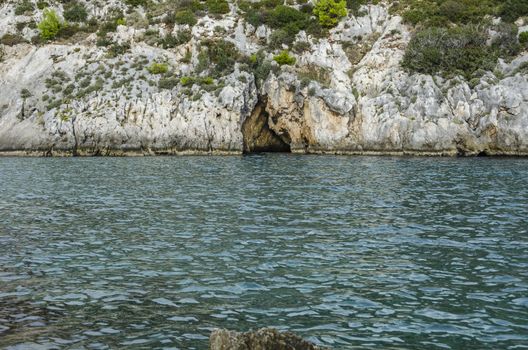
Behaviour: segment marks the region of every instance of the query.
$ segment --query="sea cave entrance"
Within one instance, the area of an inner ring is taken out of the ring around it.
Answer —
[[[269,127],[268,122],[269,115],[265,110],[263,102],[259,102],[251,114],[244,122],[242,126],[242,130],[244,147],[244,153],[279,152],[289,153],[291,150],[289,143],[286,142]]]

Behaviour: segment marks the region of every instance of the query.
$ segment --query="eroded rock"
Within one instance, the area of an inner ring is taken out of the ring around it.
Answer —
[[[210,350],[322,350],[327,349],[315,345],[290,332],[284,332],[282,333],[275,329],[271,328],[263,328],[258,330],[242,333],[231,331],[224,329],[218,329],[213,331],[210,337]]]

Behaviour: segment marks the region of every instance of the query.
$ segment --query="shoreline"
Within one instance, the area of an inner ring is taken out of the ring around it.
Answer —
[[[81,158],[104,157],[115,158],[128,157],[132,158],[141,157],[162,157],[167,156],[171,157],[186,156],[241,156],[255,154],[263,154],[279,153],[299,155],[357,156],[380,157],[453,158],[475,158],[479,157],[484,158],[488,157],[501,158],[528,158],[528,152],[508,151],[496,151],[476,152],[461,154],[455,150],[433,151],[415,151],[411,150],[395,151],[381,151],[373,150],[363,151],[323,150],[293,150],[290,152],[249,152],[237,151],[215,150],[208,151],[200,150],[151,150],[147,151],[133,150],[108,150],[104,152],[63,150],[56,151],[48,150],[16,150],[8,151],[4,150],[0,152],[0,158],[16,157],[39,158]]]

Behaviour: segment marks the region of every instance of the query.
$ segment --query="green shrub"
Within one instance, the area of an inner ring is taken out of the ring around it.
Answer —
[[[270,0],[265,1],[255,2],[243,1],[239,3],[239,8],[243,11],[243,15],[246,21],[256,27],[262,24],[265,24],[277,30],[283,30],[276,34],[274,41],[279,47],[281,43],[291,44],[296,34],[301,30],[307,30],[311,35],[318,31],[314,24],[318,24],[317,20],[311,18],[312,11],[310,6],[308,13],[305,11],[300,11],[292,7],[283,5],[282,1]],[[316,29],[313,33],[311,29]],[[310,5],[302,5],[305,7]]]
[[[334,27],[339,21],[343,17],[347,16],[346,4],[346,0],[318,0],[315,5],[313,12],[318,19],[320,24],[324,27]]]
[[[215,82],[213,78],[208,76],[204,77],[195,77],[185,76],[180,79],[181,86],[191,86],[195,84],[199,84],[203,86],[202,87],[206,86],[211,85]]]
[[[98,37],[102,38],[106,37],[108,33],[116,31],[118,24],[124,23],[123,13],[117,13],[112,17],[107,20],[99,26],[99,30],[97,32]]]
[[[297,41],[293,46],[293,51],[297,53],[302,53],[311,49],[311,46],[309,42],[305,41]]]
[[[296,60],[295,57],[291,56],[287,50],[284,50],[279,53],[279,54],[274,56],[273,59],[276,62],[280,65],[291,65],[295,64]]]
[[[283,5],[279,5],[272,10],[269,14],[267,21],[267,23],[274,28],[282,28],[286,26],[291,26],[293,25],[301,29],[305,28],[308,17],[306,14],[294,8],[287,6]]]
[[[188,86],[194,84],[194,79],[192,77],[184,76],[185,77],[181,77],[180,82],[182,85],[183,86]]]
[[[166,89],[170,90],[176,87],[180,81],[179,79],[172,77],[168,78],[160,78],[160,80],[158,82],[158,87],[161,89]]]
[[[182,10],[175,13],[175,22],[179,24],[186,24],[192,27],[193,26],[197,23],[197,20],[195,15],[192,11],[188,10]]]
[[[20,95],[22,99],[26,99],[32,96],[31,92],[28,89],[24,88],[20,91]]]
[[[521,32],[519,35],[519,42],[524,45],[528,44],[528,31],[524,32]]]
[[[205,77],[200,79],[200,83],[204,85],[209,85],[213,84],[214,81],[213,78],[208,76],[209,77]]]
[[[207,0],[206,3],[207,8],[210,13],[215,14],[225,14],[229,12],[230,11],[228,2],[225,0]]]
[[[198,57],[200,67],[196,67],[198,72],[206,69],[210,69],[210,71],[215,77],[223,75],[229,74],[234,70],[234,66],[240,55],[237,48],[233,43],[223,40],[216,40],[208,39],[201,42],[202,50]]]
[[[499,15],[506,21],[513,22],[520,17],[528,15],[528,1],[524,0],[507,0],[502,2],[501,9]]]
[[[111,45],[113,42],[109,39],[105,37],[101,38],[99,38],[96,43],[97,46],[101,47],[105,47]]]
[[[23,31],[23,29],[30,23],[24,22],[18,22],[17,24],[16,22],[16,27],[18,31]]]
[[[178,32],[176,36],[171,35],[173,34],[168,34],[164,37],[159,40],[158,43],[163,49],[173,48],[180,45],[187,43],[191,38],[191,32],[188,30],[182,30]]]
[[[49,7],[49,3],[46,1],[45,1],[39,0],[41,1],[37,1],[37,8],[40,10],[42,10],[48,7]]]
[[[448,26],[451,24],[456,24],[465,25],[470,23],[481,24],[489,20],[490,17],[495,17],[500,16],[505,22],[513,22],[519,18],[528,15],[528,0],[400,0],[392,2],[391,11],[401,14],[406,22],[414,25],[420,23],[428,27],[439,26]],[[352,3],[358,8],[361,2],[366,4],[367,0],[347,0],[347,7],[351,9],[350,3]]]
[[[346,7],[356,16],[358,16],[360,7],[368,2],[368,0],[346,0]]]
[[[114,57],[125,54],[130,49],[130,45],[127,43],[120,44],[114,43],[112,43],[107,53],[108,57]]]
[[[154,62],[146,69],[152,74],[164,74],[168,72],[168,65],[165,63],[158,63]]]
[[[474,73],[479,70],[492,70],[497,61],[497,54],[491,47],[487,45],[487,33],[478,27],[471,25],[466,26],[451,28],[427,28],[417,33],[411,40],[406,51],[402,62],[402,66],[412,71],[428,74],[436,74],[441,73],[447,76],[452,76],[457,74],[461,74],[468,79],[472,78]]]
[[[260,87],[262,83],[268,76],[271,70],[272,66],[270,61],[266,59],[266,56],[263,50],[261,50],[254,54],[253,54],[247,58],[247,63],[255,78],[255,82],[258,87]]]
[[[44,9],[43,19],[37,26],[40,32],[40,35],[43,40],[50,40],[55,38],[61,29],[67,25],[60,20],[55,11],[50,9]]]
[[[77,2],[71,2],[65,9],[64,13],[64,17],[67,21],[76,22],[82,22],[86,21],[88,15],[86,10],[85,7],[81,4]]]
[[[450,22],[456,23],[460,21],[465,17],[464,15],[466,8],[463,3],[459,1],[447,0],[440,5],[438,11],[440,16],[446,17]]]
[[[492,46],[497,52],[500,56],[508,58],[515,56],[520,52],[521,47],[519,43],[518,36],[518,27],[514,24],[505,22],[501,22],[493,28],[497,33],[493,39]]]
[[[15,15],[23,15],[27,13],[32,12],[34,9],[33,5],[30,1],[26,0],[23,0],[15,9]]]
[[[141,6],[146,7],[148,5],[148,1],[146,0],[125,0],[125,2],[126,4],[134,7]]]
[[[56,38],[69,38],[81,31],[81,27],[80,27],[77,25],[65,25],[61,27],[58,34],[57,34]]]
[[[290,46],[293,42],[295,39],[295,34],[293,34],[283,29],[278,29],[274,31],[273,31],[269,38],[269,47],[273,49],[278,49],[282,48],[282,45]]]

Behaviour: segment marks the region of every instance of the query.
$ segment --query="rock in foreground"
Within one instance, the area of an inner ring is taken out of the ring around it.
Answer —
[[[290,332],[286,332],[282,333],[275,329],[271,328],[263,328],[259,330],[241,333],[224,329],[218,329],[212,332],[210,339],[210,350],[322,350],[324,349],[304,340],[298,336]]]

